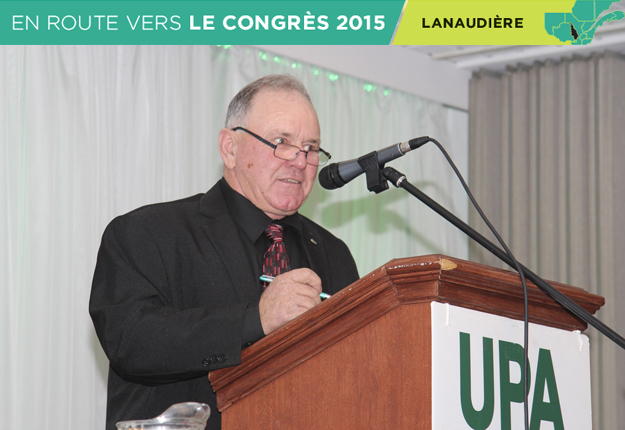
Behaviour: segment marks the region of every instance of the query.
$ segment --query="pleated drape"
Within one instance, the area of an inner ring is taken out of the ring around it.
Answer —
[[[625,191],[625,57],[607,53],[586,58],[574,58],[511,68],[503,74],[482,71],[474,74],[470,84],[470,130],[469,159],[472,189],[486,213],[508,243],[517,259],[544,278],[577,286],[606,297],[606,305],[597,313],[600,319],[621,334],[625,333],[625,289],[622,284],[625,267],[621,258],[625,250]],[[625,353],[610,340],[590,329],[593,400],[593,427],[599,429],[620,429],[625,419]],[[471,243],[470,254],[472,260],[498,266],[502,265],[492,256]],[[485,229],[476,212],[470,212],[471,224],[484,234]]]

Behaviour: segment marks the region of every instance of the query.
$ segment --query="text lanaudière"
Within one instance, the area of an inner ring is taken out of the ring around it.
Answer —
[[[436,18],[429,25],[425,18],[422,18],[422,28],[502,28],[523,28],[523,18],[501,18],[497,15],[493,18]]]

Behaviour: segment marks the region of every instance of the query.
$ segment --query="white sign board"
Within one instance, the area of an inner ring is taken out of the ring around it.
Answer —
[[[522,373],[523,359],[523,322],[463,308],[432,302],[432,428],[436,430],[524,430]],[[580,333],[531,324],[529,328],[529,348],[530,379],[529,400],[530,430],[591,430],[590,368],[588,338]]]

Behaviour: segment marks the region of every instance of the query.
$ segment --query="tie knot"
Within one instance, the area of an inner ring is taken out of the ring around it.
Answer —
[[[283,241],[284,230],[283,226],[280,225],[275,223],[270,223],[265,230],[265,234],[272,239],[273,243],[279,242]]]

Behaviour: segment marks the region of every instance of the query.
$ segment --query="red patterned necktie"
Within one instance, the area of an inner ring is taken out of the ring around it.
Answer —
[[[266,235],[271,238],[272,243],[268,250],[265,253],[263,259],[263,274],[274,277],[291,270],[289,260],[283,239],[284,231],[284,227],[278,224],[272,223],[264,230]],[[265,283],[265,288],[267,284]]]

